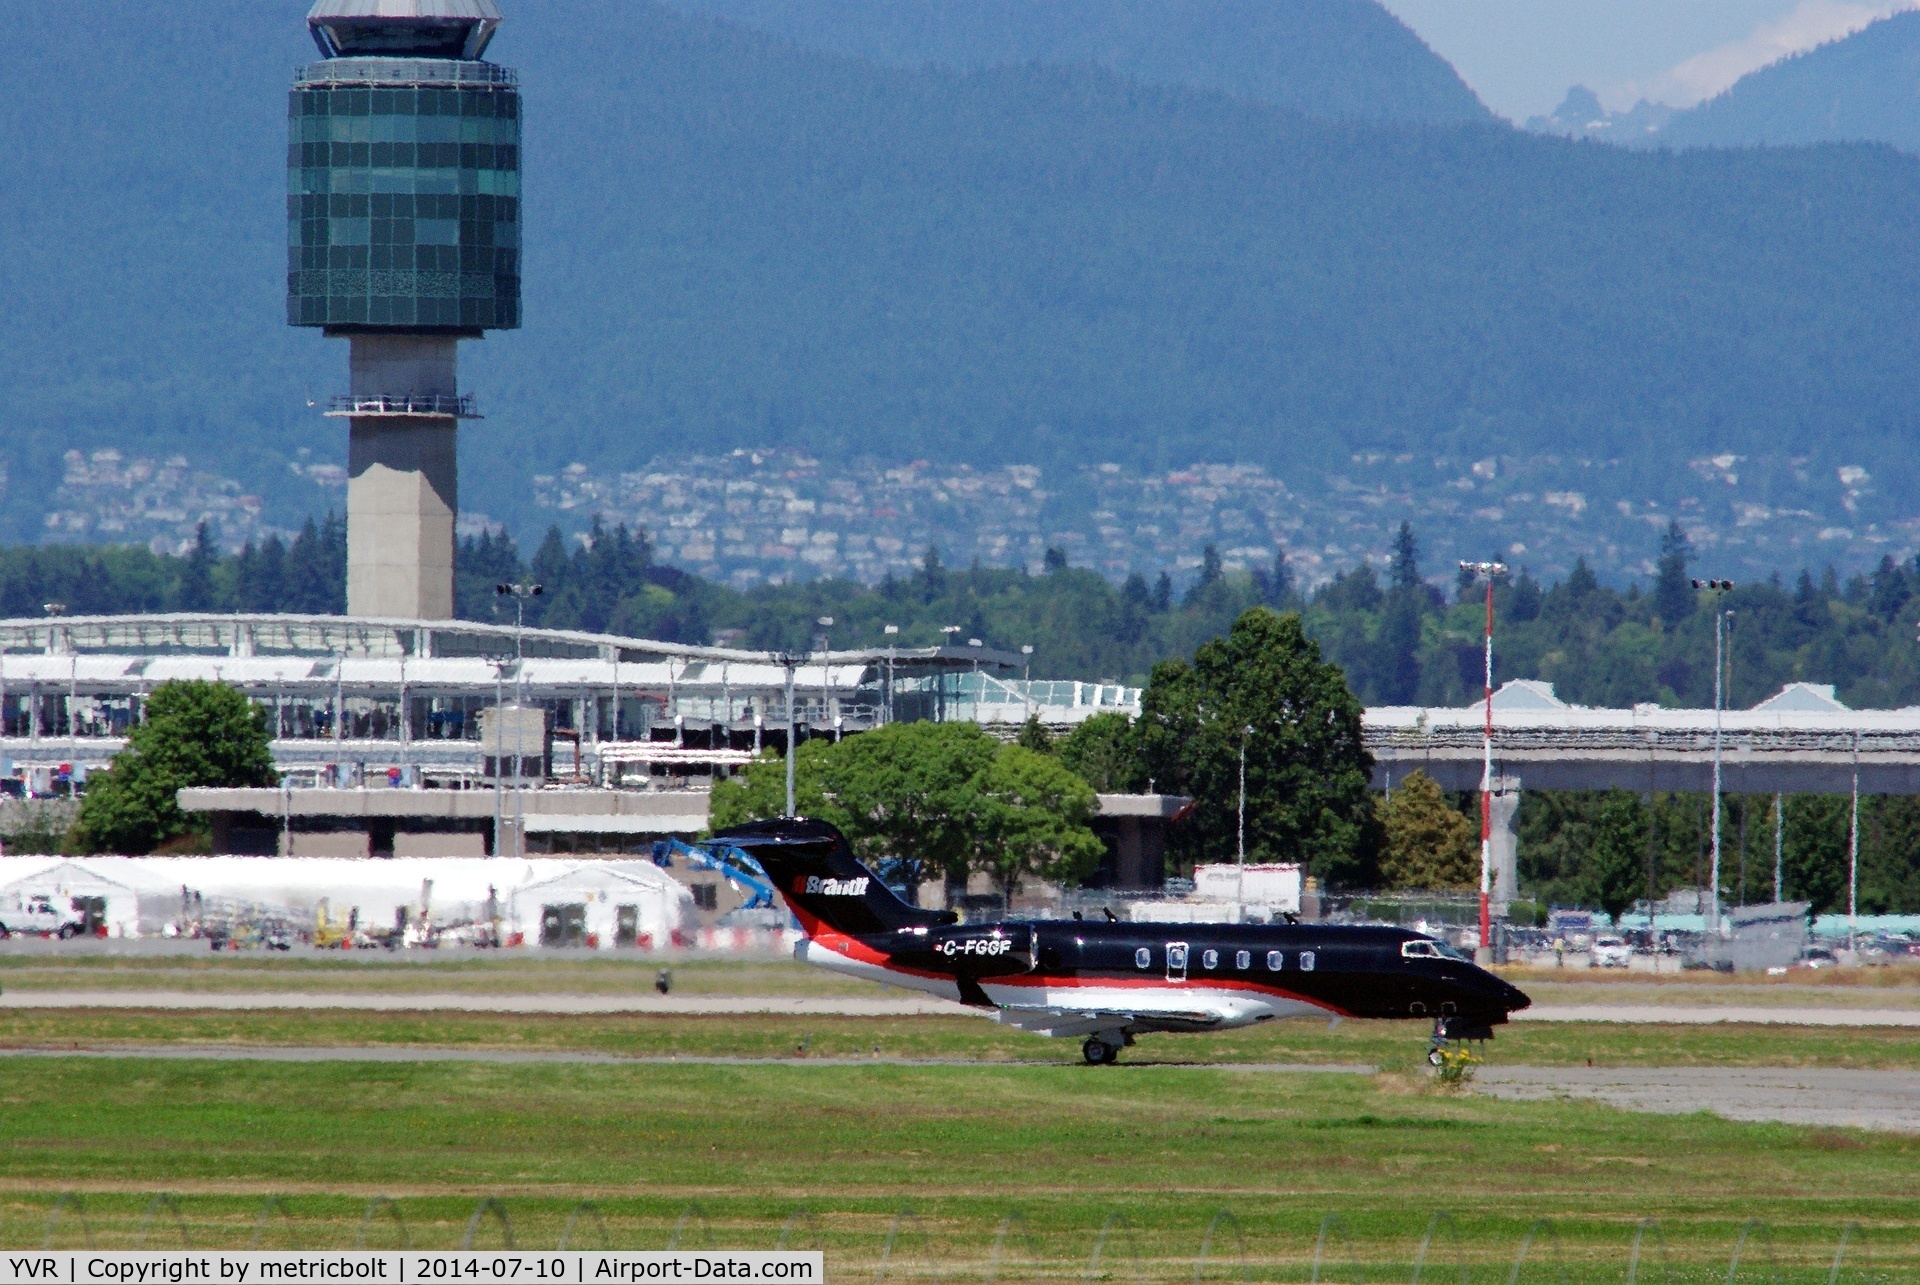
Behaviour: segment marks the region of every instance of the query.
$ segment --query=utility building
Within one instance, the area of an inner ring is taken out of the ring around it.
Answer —
[[[288,320],[351,341],[349,393],[333,399],[328,415],[349,420],[348,611],[355,616],[431,620],[452,618],[454,533],[457,504],[456,430],[459,419],[475,417],[472,402],[457,391],[457,343],[520,325],[520,101],[512,71],[481,59],[502,15],[492,0],[317,0],[307,22],[324,60],[300,69],[290,97]]]

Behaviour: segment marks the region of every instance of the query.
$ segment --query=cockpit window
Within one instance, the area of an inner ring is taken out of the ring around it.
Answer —
[[[1403,942],[1401,952],[1404,958],[1426,958],[1431,959],[1446,958],[1464,960],[1465,956],[1455,949],[1442,942],[1429,939],[1416,939]]]

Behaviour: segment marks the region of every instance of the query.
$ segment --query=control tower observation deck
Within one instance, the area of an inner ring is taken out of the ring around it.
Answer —
[[[452,618],[457,421],[476,417],[470,399],[458,393],[457,341],[520,325],[520,102],[512,71],[481,59],[502,15],[493,0],[317,0],[307,22],[324,60],[300,69],[289,99],[288,321],[351,341],[349,393],[333,399],[328,415],[349,420],[348,611],[353,615],[431,619]]]

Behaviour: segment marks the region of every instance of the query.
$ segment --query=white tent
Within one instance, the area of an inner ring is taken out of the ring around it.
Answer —
[[[17,874],[4,863],[0,863],[0,922],[13,931],[45,931],[85,920],[114,938],[139,936],[144,889],[110,877],[74,859],[54,862],[34,861],[31,868]]]
[[[529,945],[585,945],[608,948],[618,945],[666,945],[695,925],[691,891],[663,870],[648,863],[581,862],[551,876],[519,886],[513,893],[513,920]]]
[[[650,862],[604,862],[549,858],[339,858],[216,856],[208,857],[0,857],[0,896],[86,885],[86,895],[107,895],[109,933],[120,936],[159,935],[188,917],[187,906],[200,899],[277,908],[310,923],[324,900],[336,924],[355,911],[361,926],[392,926],[403,907],[410,921],[426,916],[440,924],[484,920],[491,904],[506,918],[506,934],[522,933],[529,945],[539,942],[541,900],[519,895],[527,887],[552,885],[556,892],[607,892],[605,945],[613,944],[615,906],[632,906],[639,931],[659,945],[693,924],[693,902],[686,888]],[[570,904],[602,905],[570,893]],[[564,881],[582,869],[588,873],[571,886]]]

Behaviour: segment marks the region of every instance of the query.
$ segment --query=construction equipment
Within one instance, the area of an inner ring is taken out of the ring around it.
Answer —
[[[740,849],[724,844],[691,844],[670,838],[653,842],[652,854],[655,864],[666,868],[675,855],[683,857],[690,868],[709,870],[721,875],[750,894],[739,909],[770,909],[775,907],[774,888],[757,862]]]
[[[352,949],[352,932],[349,919],[344,917],[337,924],[330,917],[330,899],[322,897],[316,907],[314,929],[310,941],[314,947],[324,949]]]

